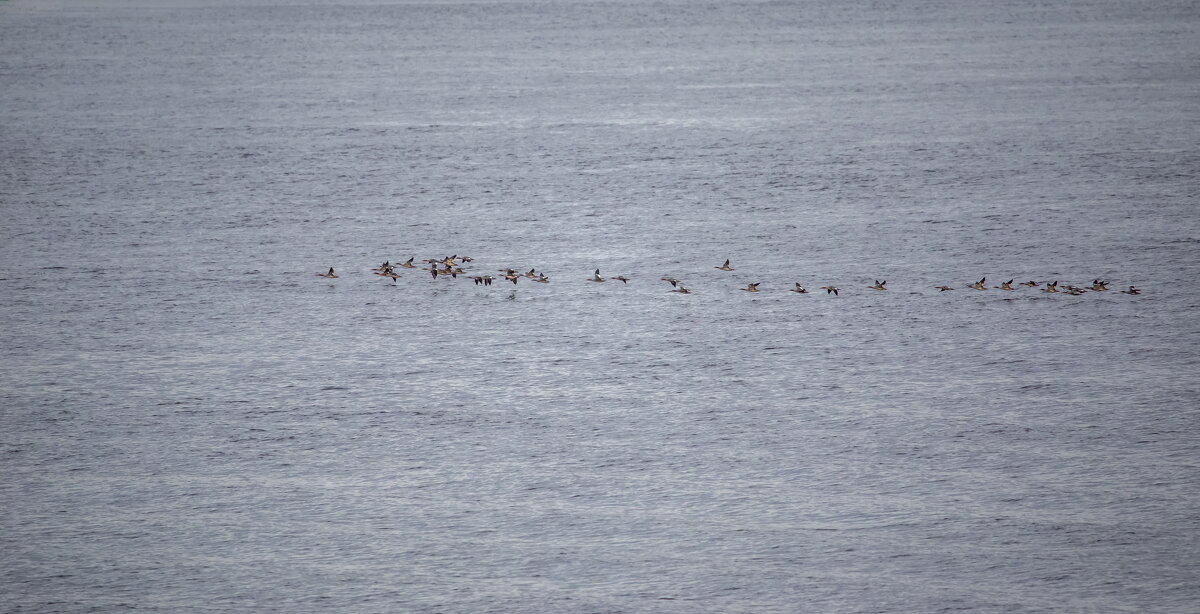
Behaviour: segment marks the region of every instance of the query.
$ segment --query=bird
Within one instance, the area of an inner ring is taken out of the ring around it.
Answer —
[[[1057,287],[1058,281],[1056,281],[1047,283],[1045,288],[1042,289],[1043,292],[1052,293],[1057,293],[1058,291]]]
[[[494,277],[487,275],[481,276],[472,276],[471,278],[476,285],[490,285]]]
[[[1021,285],[1029,287],[1035,287],[1039,286],[1039,283],[1031,280],[1032,281],[1027,281],[1020,284]]]
[[[1131,295],[1138,295],[1141,293],[1140,290],[1133,286],[1130,286],[1128,290],[1120,291],[1123,293]]]
[[[869,288],[877,290],[888,290],[885,286],[887,282],[883,281],[875,280],[875,284],[872,286],[868,286]]]
[[[825,289],[827,292],[827,294],[832,294],[837,296],[840,290],[840,288],[832,286],[824,286],[819,289]]]
[[[730,261],[731,260],[727,259],[722,266],[714,267],[719,270],[728,271],[736,270],[730,266]]]
[[[940,285],[942,286],[936,286],[935,288],[940,290],[941,291],[946,291],[953,290],[954,288],[944,285]]]
[[[523,276],[529,278],[535,278],[536,276],[536,269],[532,268],[527,272],[525,274],[524,272]]]
[[[1106,291],[1110,289],[1107,286],[1109,282],[1096,279],[1093,284],[1089,289],[1093,291]]]
[[[521,276],[513,272],[508,272],[503,276],[505,280],[511,281],[515,286],[518,280]]]
[[[796,282],[794,288],[789,291],[799,293],[808,293],[808,290],[803,287],[799,282]]]
[[[335,273],[333,267],[330,267],[327,273],[319,273],[315,275],[328,278],[335,278],[339,277]]]
[[[676,288],[668,292],[685,294],[689,294],[692,292],[681,284],[679,284]]]
[[[409,258],[406,262],[400,264],[401,267],[406,268],[416,268],[416,265],[413,264],[413,258]]]
[[[621,281],[625,284],[627,284],[629,280],[629,279],[623,276],[618,276],[610,278],[612,279]]]
[[[749,284],[746,288],[741,288],[740,290],[751,292],[759,292],[758,287],[761,282],[758,282]]]
[[[606,281],[605,278],[601,277],[598,269],[596,269],[593,277],[588,280],[589,281],[598,282],[602,282]]]
[[[968,288],[979,290],[985,290],[988,288],[984,285],[987,277],[985,277],[980,280],[968,286]]]
[[[1011,285],[1015,280],[1011,279],[1005,282],[1000,285],[994,287],[1002,290],[1011,291],[1015,289]]]
[[[674,278],[668,277],[662,277],[661,280],[669,282],[673,287],[675,287],[679,284],[679,280]]]

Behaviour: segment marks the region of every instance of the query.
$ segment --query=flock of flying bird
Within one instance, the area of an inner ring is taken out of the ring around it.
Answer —
[[[427,259],[423,261],[428,268],[413,263],[414,257],[398,265],[387,261],[372,270],[375,275],[392,279],[393,283],[399,278],[396,268],[421,269],[429,273],[434,278],[456,278],[461,275],[479,285],[491,285],[494,280],[501,279],[516,284],[522,277],[538,283],[550,283],[549,277],[532,269],[523,273],[511,268],[499,269],[501,276],[485,275],[468,275],[461,265],[474,261],[469,257],[454,255],[439,259]],[[1109,282],[1095,279],[1090,287],[1067,286],[1060,291],[1058,281],[1040,283],[1035,281],[1023,282],[1017,285],[1039,289],[1043,292],[1079,295],[1088,291],[1099,292],[1108,291]],[[593,275],[585,280],[591,282],[620,281],[625,284],[631,280],[623,276],[603,277],[597,268]],[[672,277],[662,277],[661,280],[670,283],[673,293],[692,294],[691,290],[685,287],[680,280]],[[1013,292],[1014,278],[990,288]],[[989,289],[984,278],[965,287],[981,291]],[[865,287],[879,291],[887,291],[887,281],[875,280],[875,284]],[[841,288],[831,285],[819,287],[831,295],[839,295]],[[728,259],[721,265],[713,268],[723,271],[735,271]],[[790,292],[805,294],[808,290],[797,281]],[[750,292],[759,292],[759,281],[739,290]],[[317,273],[319,277],[337,278],[334,268],[330,267],[327,273]],[[1121,293],[1137,295],[1142,292],[1132,285]],[[950,286],[942,285],[933,287],[940,291],[955,290]]]

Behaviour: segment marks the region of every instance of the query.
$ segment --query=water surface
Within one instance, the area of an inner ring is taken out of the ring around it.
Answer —
[[[1197,319],[1197,110],[1200,11],[1190,2],[809,3],[805,2],[248,2],[18,0],[0,3],[0,311],[0,427],[4,472],[0,567],[7,611],[570,612],[1191,612],[1197,599]],[[484,285],[403,269],[395,282],[371,274],[381,262],[469,255],[471,273],[537,268],[552,282]],[[1080,296],[964,287],[986,275],[988,287],[1011,279],[1114,288]],[[693,294],[673,294],[662,276],[680,278]],[[586,281],[595,269],[630,283]]]

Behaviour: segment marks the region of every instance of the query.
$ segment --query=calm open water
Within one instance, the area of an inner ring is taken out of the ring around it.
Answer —
[[[777,2],[10,0],[0,2],[0,604],[2,612],[1195,612],[1200,598],[1200,291],[1200,6],[1191,1]],[[536,268],[552,282],[481,285],[402,268],[395,282],[370,272],[382,262],[470,255],[469,275]],[[964,287],[986,275],[989,288],[1009,279],[1080,285],[1108,279],[1112,291],[1072,295]],[[679,277],[693,294],[672,293],[662,276]],[[588,283],[594,270],[632,280]]]

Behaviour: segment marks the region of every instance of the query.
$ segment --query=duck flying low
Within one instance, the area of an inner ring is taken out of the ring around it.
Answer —
[[[726,271],[731,271],[736,270],[730,266],[730,261],[728,258],[723,265],[715,267],[716,269]]]

